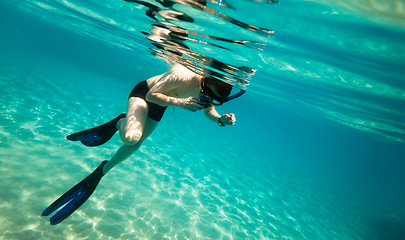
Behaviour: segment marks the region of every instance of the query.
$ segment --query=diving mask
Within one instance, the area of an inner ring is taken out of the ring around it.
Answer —
[[[245,92],[244,90],[240,89],[240,91],[235,94],[229,96],[223,97],[219,96],[213,92],[210,88],[203,86],[198,98],[200,102],[200,105],[204,106],[204,108],[209,107],[211,104],[217,106],[222,105],[222,104],[238,97],[244,94]]]

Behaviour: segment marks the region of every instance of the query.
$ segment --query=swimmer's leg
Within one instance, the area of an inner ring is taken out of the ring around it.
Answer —
[[[113,167],[130,156],[134,152],[140,147],[142,143],[153,131],[159,122],[152,119],[147,118],[148,112],[148,107],[147,103],[143,99],[136,97],[131,97],[128,102],[128,105],[126,117],[118,121],[117,128],[119,129],[121,138],[124,144],[116,153],[113,157],[104,167],[104,173],[106,173]]]
[[[137,97],[130,97],[128,101],[127,113],[125,118],[120,119],[117,123],[117,127],[119,131],[121,139],[125,145],[135,145],[141,139],[145,125],[148,113],[148,106],[145,100]]]
[[[111,159],[104,167],[103,172],[105,174],[112,168],[118,164],[123,161],[135,152],[141,146],[143,141],[152,133],[158,124],[159,122],[149,118],[147,118],[142,136],[140,140],[135,144],[133,145],[127,145],[125,144],[119,148],[119,149]]]

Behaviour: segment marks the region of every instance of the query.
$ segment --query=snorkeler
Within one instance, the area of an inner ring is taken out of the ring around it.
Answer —
[[[165,74],[153,77],[136,85],[130,94],[128,102],[127,113],[121,114],[109,122],[97,127],[83,131],[67,136],[67,139],[73,141],[79,141],[87,146],[97,146],[105,143],[119,130],[120,136],[124,144],[119,149],[109,161],[103,161],[96,170],[68,191],[43,211],[42,216],[48,216],[61,207],[65,206],[50,218],[50,224],[55,225],[61,222],[81,206],[90,196],[94,191],[99,182],[104,175],[115,166],[127,158],[136,151],[147,137],[151,134],[158,124],[168,106],[180,107],[187,110],[196,111],[203,109],[207,117],[221,126],[233,125],[235,122],[235,117],[233,113],[219,115],[214,106],[221,105],[226,102],[242,95],[246,91],[240,90],[239,93],[229,96],[232,89],[232,85],[215,79],[198,75],[189,70],[182,65],[176,64]]]

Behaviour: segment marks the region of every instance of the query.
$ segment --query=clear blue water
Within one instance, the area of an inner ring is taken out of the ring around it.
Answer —
[[[349,1],[338,3],[331,1],[282,1],[278,4],[244,0],[225,2],[234,8],[208,3],[206,11],[177,3],[174,9],[193,17],[194,22],[169,21],[158,15],[157,20],[145,15],[146,8],[143,4],[120,1],[13,1],[3,0],[0,4],[0,117],[0,239],[370,239],[405,239],[405,211],[405,34],[403,1]],[[106,122],[125,109],[128,93],[137,82],[166,71],[168,66],[160,57],[173,58],[203,72],[206,60],[215,59],[229,66],[245,66],[255,70],[255,74],[227,75],[235,85],[246,88],[248,94],[219,108],[220,113],[236,113],[237,125],[223,129],[205,119],[202,114],[169,109],[156,130],[139,151],[106,175],[91,198],[75,213],[58,226],[52,226],[40,214],[51,202],[93,170],[102,160],[109,159],[121,144],[118,135],[102,147],[90,148],[64,140],[67,134]],[[152,24],[171,23],[188,31],[188,38],[183,42],[194,55],[183,58],[168,54],[167,49],[152,56],[154,47],[142,32],[151,33]],[[247,28],[231,22],[231,18],[258,28]],[[163,10],[168,10],[154,1],[149,1]],[[225,41],[218,38],[247,42]]]

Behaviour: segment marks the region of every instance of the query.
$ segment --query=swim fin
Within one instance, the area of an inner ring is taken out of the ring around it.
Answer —
[[[63,206],[65,206],[54,215],[50,219],[51,225],[55,225],[61,222],[69,216],[83,204],[91,195],[94,191],[102,177],[104,176],[103,171],[103,166],[109,161],[103,161],[93,172],[84,179],[69,190],[55,201],[47,208],[43,211],[42,216],[48,216],[56,210]]]
[[[124,118],[127,114],[123,113],[118,116],[112,120],[104,124],[97,127],[78,132],[70,135],[66,137],[68,140],[75,141],[81,141],[82,144],[92,147],[101,145],[105,143],[112,138],[112,137],[118,129],[116,127],[117,122],[122,118]]]

